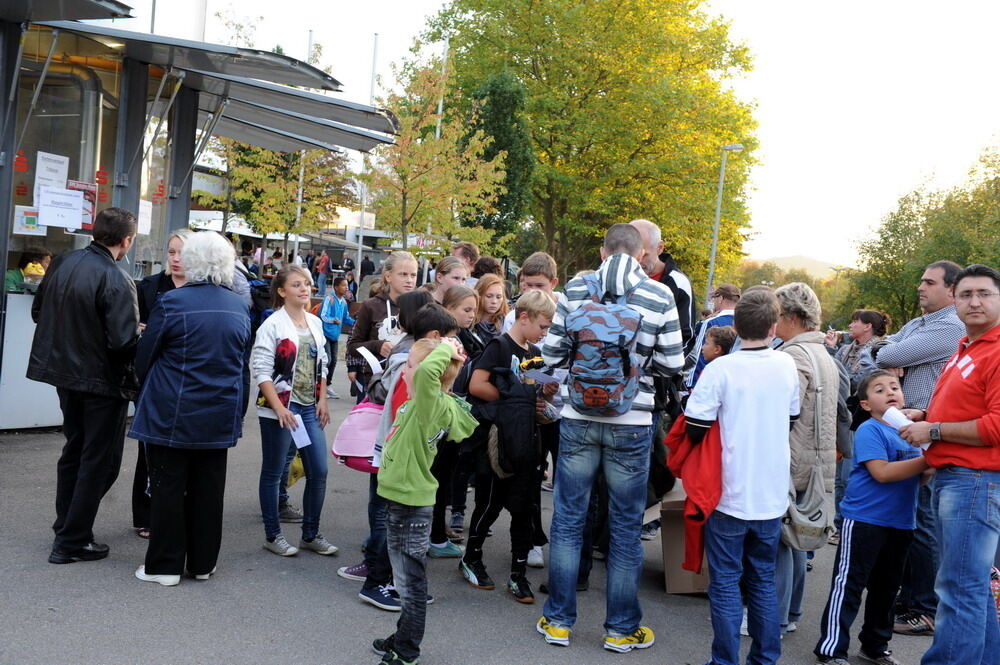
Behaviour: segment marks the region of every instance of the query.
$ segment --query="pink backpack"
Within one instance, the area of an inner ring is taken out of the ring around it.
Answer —
[[[343,421],[338,429],[332,445],[332,455],[348,468],[369,473],[375,473],[379,470],[372,465],[378,427],[384,410],[384,406],[366,399],[354,407]]]

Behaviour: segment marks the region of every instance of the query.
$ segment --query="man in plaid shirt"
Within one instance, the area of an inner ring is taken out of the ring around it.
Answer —
[[[953,286],[962,267],[950,261],[938,261],[927,266],[918,287],[919,303],[925,314],[906,323],[896,334],[889,336],[873,350],[878,367],[897,371],[901,377],[907,407],[926,410],[938,378],[961,338],[965,335],[965,327],[957,315],[953,297]],[[933,635],[937,600],[933,589],[938,557],[938,544],[934,535],[936,518],[931,504],[932,494],[931,485],[922,485],[918,497],[917,526],[905,568],[894,631],[906,635]]]

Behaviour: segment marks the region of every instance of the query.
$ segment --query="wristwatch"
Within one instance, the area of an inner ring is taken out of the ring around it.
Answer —
[[[941,441],[941,423],[936,423],[931,426],[929,433],[931,442],[937,442]]]

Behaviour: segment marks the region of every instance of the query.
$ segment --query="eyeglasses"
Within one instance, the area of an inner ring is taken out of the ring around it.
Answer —
[[[964,291],[955,295],[956,300],[964,302],[971,301],[975,297],[981,301],[985,301],[999,295],[1000,293],[991,291],[979,290],[975,291]]]

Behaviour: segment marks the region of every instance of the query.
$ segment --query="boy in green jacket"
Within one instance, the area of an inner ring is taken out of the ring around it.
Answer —
[[[387,546],[394,576],[394,584],[403,606],[394,635],[373,641],[373,649],[382,656],[381,665],[411,665],[417,662],[425,626],[427,583],[425,561],[430,541],[430,533],[437,483],[431,472],[439,440],[461,441],[470,436],[477,425],[466,402],[448,392],[465,360],[460,342],[451,337],[438,340],[425,338],[414,342],[403,375],[410,397],[399,409],[395,422],[384,447],[378,477],[378,494],[388,501]]]

